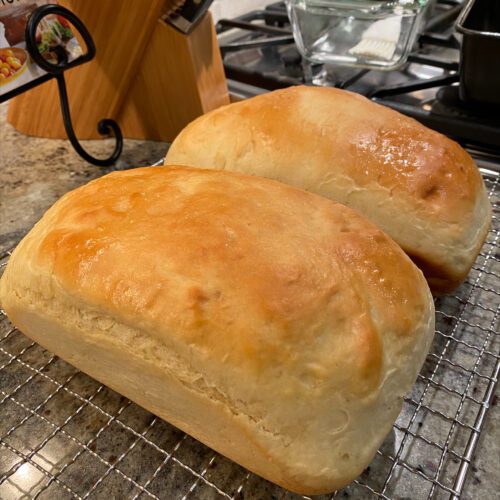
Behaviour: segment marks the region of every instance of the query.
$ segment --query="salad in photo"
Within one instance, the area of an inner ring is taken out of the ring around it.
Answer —
[[[81,53],[81,49],[73,34],[70,25],[67,20],[60,16],[54,15],[49,15],[41,20],[38,26],[36,36],[36,40],[40,54],[49,62],[55,64],[59,63],[64,58],[71,61],[77,58]]]

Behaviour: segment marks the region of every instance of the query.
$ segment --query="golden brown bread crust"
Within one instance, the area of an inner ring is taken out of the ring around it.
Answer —
[[[454,288],[465,278],[485,239],[491,219],[490,208],[481,176],[472,159],[457,143],[409,118],[354,93],[332,88],[308,87],[291,87],[220,108],[199,118],[185,128],[176,139],[168,152],[165,163],[229,170],[271,178],[303,188],[347,205],[363,213],[392,237],[423,269],[434,292],[446,292]]]
[[[15,250],[0,283],[0,301],[14,324],[38,342],[91,375],[253,471],[289,489],[308,494],[331,491],[353,480],[369,463],[400,411],[403,393],[409,391],[427,353],[434,330],[434,304],[423,275],[389,237],[352,210],[321,197],[270,180],[219,171],[160,167],[112,173],[64,196],[47,213]]]

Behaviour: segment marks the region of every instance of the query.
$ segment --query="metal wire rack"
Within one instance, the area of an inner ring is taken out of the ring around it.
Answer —
[[[63,498],[174,498],[297,499],[302,497],[286,491],[252,474],[87,376],[31,341],[11,325],[4,313],[0,310],[0,498],[58,499]],[[500,260],[498,240],[500,231],[499,196],[499,174],[484,171],[483,175],[494,209],[493,228],[468,278],[456,293],[436,301],[437,327],[434,343],[411,394],[407,396],[399,418],[371,464],[358,479],[342,491],[318,497],[322,499],[344,496],[355,498],[459,498],[496,388],[500,367],[500,336],[497,329],[500,304]],[[5,266],[9,255],[0,258],[0,268]]]

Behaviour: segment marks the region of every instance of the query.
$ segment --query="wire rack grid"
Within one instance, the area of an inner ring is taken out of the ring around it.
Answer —
[[[36,499],[85,498],[228,499],[262,499],[271,498],[291,500],[305,498],[286,491],[252,474],[74,368],[27,338],[10,323],[4,312],[0,310],[0,498],[32,498]],[[500,304],[500,260],[498,240],[500,231],[499,196],[499,173],[482,171],[494,211],[493,224],[485,244],[467,280],[455,294],[436,300],[436,333],[433,346],[411,393],[405,399],[403,409],[394,426],[370,465],[357,480],[343,490],[316,498],[323,500],[345,495],[354,498],[460,498],[488,410],[492,403],[500,369],[500,336],[497,329]],[[5,267],[10,253],[0,258],[0,267]]]

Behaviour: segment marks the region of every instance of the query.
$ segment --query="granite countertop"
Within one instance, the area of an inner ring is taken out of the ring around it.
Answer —
[[[148,165],[156,162],[164,156],[168,145],[160,142],[147,141],[125,140],[123,153],[116,166],[109,168],[102,168],[88,164],[75,153],[69,141],[29,137],[19,133],[6,123],[7,103],[2,103],[0,109],[0,254],[14,246],[26,232],[57,199],[66,192],[112,170]],[[112,139],[99,141],[84,141],[84,146],[95,156],[106,156],[113,149]]]
[[[179,432],[108,389],[96,389],[97,383],[63,363],[52,359],[46,351],[33,345],[20,333],[0,338],[0,366],[8,366],[0,372],[0,389],[4,395],[18,386],[25,399],[18,399],[30,408],[35,406],[28,398],[41,399],[42,386],[25,383],[22,374],[13,371],[18,358],[56,380],[65,381],[73,393],[93,400],[99,408],[103,408],[114,417],[103,428],[102,413],[89,414],[95,407],[87,403],[78,417],[64,424],[67,430],[53,437],[34,457],[42,461],[37,463],[59,477],[63,482],[82,495],[94,484],[92,498],[121,498],[146,494],[137,486],[146,484],[148,491],[162,498],[173,498],[192,484],[194,479],[178,463],[183,462],[226,491],[241,484],[246,472],[189,438],[182,437]],[[45,210],[64,193],[111,170],[89,165],[74,152],[68,141],[27,137],[16,132],[6,121],[6,104],[0,106],[0,256],[12,248],[40,217]],[[500,414],[495,396],[464,490],[463,499],[497,499],[500,486]],[[43,439],[43,429],[36,426],[55,420],[58,425],[67,418],[72,399],[61,397],[65,390],[58,390],[52,399],[34,408],[42,417],[41,423],[26,416],[26,423],[11,431],[21,417],[21,405],[10,400],[0,407],[0,441],[4,444],[6,432],[9,445],[28,454],[38,439]],[[7,447],[0,446],[0,498],[30,498],[47,478],[35,466],[24,464],[32,469],[32,476],[16,472],[15,477],[2,483],[1,477],[20,458]],[[167,147],[164,143],[126,140],[122,157],[113,170],[153,164],[164,156]],[[299,498],[253,476],[245,482],[244,498]],[[387,494],[393,498],[426,498],[428,490],[403,484],[406,470],[400,469],[402,487]],[[416,468],[430,474],[435,466],[430,455],[416,443],[410,448]],[[70,498],[71,494],[56,481],[52,481],[39,498]],[[215,498],[214,493],[204,482],[198,479],[190,498]],[[94,155],[105,154],[113,145],[105,141],[85,141],[85,145]],[[368,498],[368,490],[353,485],[339,493],[339,497]],[[445,412],[453,397],[440,392],[432,404]],[[149,438],[135,447],[127,443],[134,430]],[[370,477],[370,484],[377,484],[378,469],[374,463],[362,476]],[[417,417],[414,429],[425,429],[430,417]],[[49,463],[42,453],[48,448],[60,458]],[[382,446],[394,449],[395,432]],[[64,463],[72,455],[75,462],[61,471],[59,463]],[[174,456],[166,467],[163,449]],[[75,440],[87,443],[87,448],[80,452]],[[98,454],[110,468],[98,469],[104,465],[94,458]],[[436,492],[435,498],[444,498],[448,495],[442,490]],[[138,483],[123,481],[123,473]],[[466,321],[477,323],[480,319],[472,317]],[[7,320],[0,318],[0,329]],[[454,381],[450,379],[446,382],[453,387]],[[452,439],[461,441],[459,434]],[[400,422],[406,418],[403,411]],[[19,370],[27,368],[21,364]],[[465,365],[466,359],[459,358]]]

